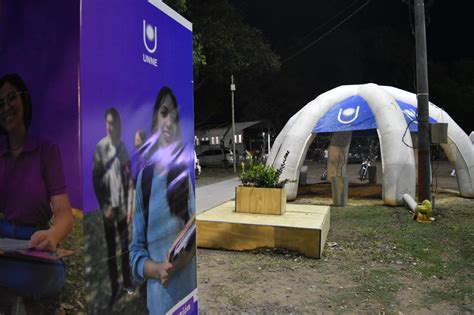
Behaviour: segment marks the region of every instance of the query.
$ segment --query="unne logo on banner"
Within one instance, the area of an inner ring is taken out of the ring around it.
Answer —
[[[146,49],[149,54],[153,55],[157,51],[158,42],[157,38],[158,36],[157,31],[157,27],[149,23],[148,24],[144,18],[143,20],[143,42]],[[158,67],[158,62],[157,58],[144,53],[142,57],[143,57],[143,62]]]

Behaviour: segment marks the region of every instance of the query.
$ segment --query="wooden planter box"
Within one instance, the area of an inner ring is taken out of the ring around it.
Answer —
[[[238,186],[236,189],[236,194],[235,211],[243,213],[265,214],[282,215],[286,211],[286,190],[283,188],[262,188]]]

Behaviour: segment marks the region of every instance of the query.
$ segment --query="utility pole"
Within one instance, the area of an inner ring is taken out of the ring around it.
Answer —
[[[271,145],[270,141],[271,141],[270,131],[268,128],[267,139],[268,137],[267,141],[268,151],[268,156],[269,156],[271,149]]]
[[[418,198],[418,202],[425,200],[431,201],[431,180],[429,122],[429,105],[428,82],[427,59],[426,41],[425,16],[424,0],[414,0],[415,6],[414,10],[415,14],[415,30],[416,52],[417,90],[417,104],[418,126],[418,168],[417,172],[418,180]]]
[[[235,131],[235,126],[234,107],[234,93],[236,89],[236,85],[234,83],[234,78],[232,74],[231,77],[231,83],[230,88],[231,92],[231,96],[232,116],[232,134],[233,154],[233,169],[234,175],[236,172],[236,159],[235,138],[236,138]]]

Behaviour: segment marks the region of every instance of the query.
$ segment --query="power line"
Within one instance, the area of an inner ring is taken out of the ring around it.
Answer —
[[[332,22],[335,19],[341,15],[350,8],[354,6],[357,3],[361,1],[359,0],[354,0],[350,5],[346,7],[338,13],[328,20],[314,29],[308,33],[302,38],[301,37],[300,41],[303,41],[310,37],[315,33],[325,26]]]
[[[371,0],[368,0],[359,7],[352,13],[325,33],[310,43],[294,54],[288,58],[281,62],[282,65],[293,59],[314,45],[326,36],[332,32],[345,22],[364,8]]]

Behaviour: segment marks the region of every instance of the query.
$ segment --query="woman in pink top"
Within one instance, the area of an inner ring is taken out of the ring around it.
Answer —
[[[41,250],[55,252],[59,242],[65,238],[72,230],[73,220],[71,208],[67,193],[58,146],[46,140],[35,137],[27,132],[32,118],[32,107],[29,92],[22,78],[15,74],[7,74],[0,79],[0,238],[9,238],[29,240],[31,247]],[[20,297],[38,299],[59,293],[65,281],[64,265],[62,261],[55,263],[31,261],[0,256],[0,306],[5,303],[5,291]],[[54,216],[54,225],[50,225],[50,220]]]

